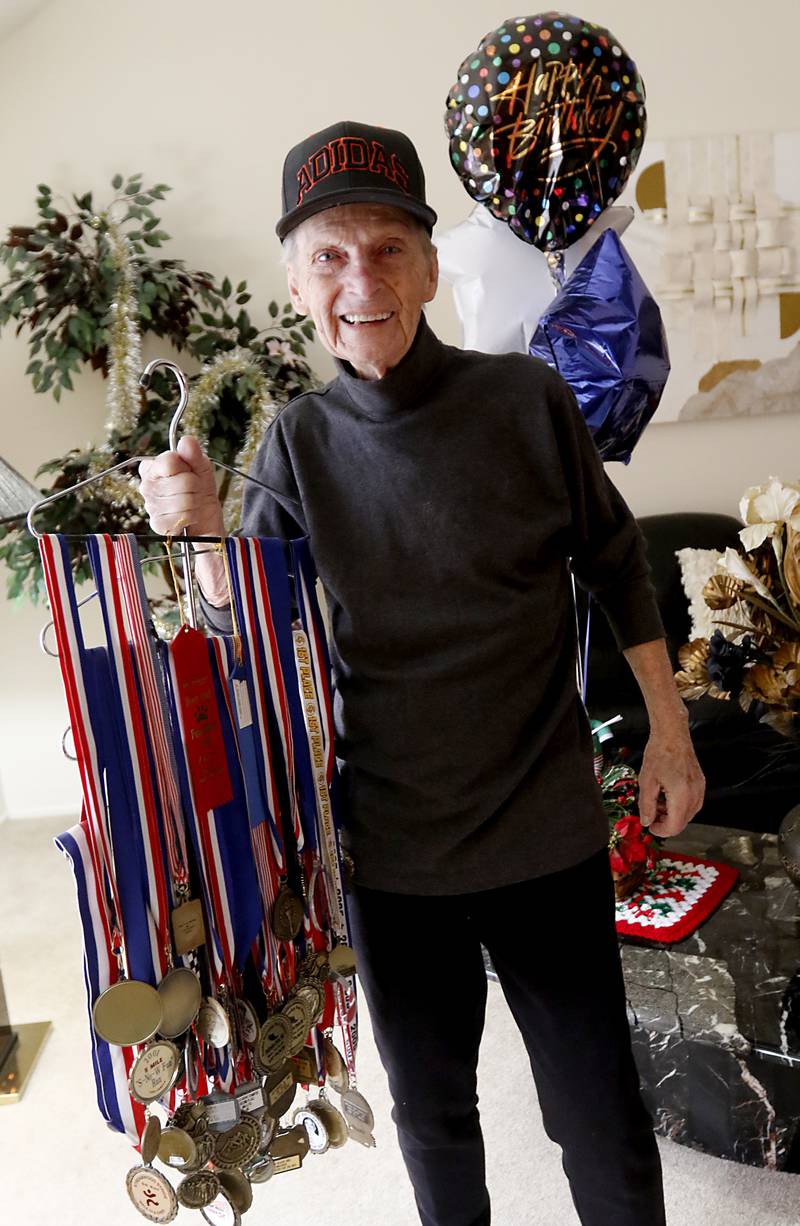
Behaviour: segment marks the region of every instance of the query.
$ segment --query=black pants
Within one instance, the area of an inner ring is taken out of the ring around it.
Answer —
[[[605,850],[573,868],[502,888],[455,896],[409,896],[353,887],[350,905],[359,976],[369,1007],[377,1048],[388,1077],[399,1141],[423,1226],[489,1226],[490,1210],[476,1091],[478,1052],[484,1021],[487,986],[480,944],[485,944],[528,1052],[548,1136],[557,1144],[582,1226],[665,1226],[660,1160],[650,1118],[643,1105],[630,1042],[613,910],[613,887]]]

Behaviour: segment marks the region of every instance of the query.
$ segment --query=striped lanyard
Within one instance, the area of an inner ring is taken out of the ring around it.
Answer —
[[[163,832],[162,815],[153,758],[158,756],[158,743],[147,720],[146,686],[136,667],[149,659],[148,653],[133,649],[131,622],[117,568],[114,544],[110,535],[87,536],[86,543],[98,593],[108,644],[113,697],[121,710],[133,783],[132,805],[138,822],[147,875],[148,894],[159,941],[158,958],[162,977],[173,964],[170,918],[174,901],[165,863],[166,847]],[[134,592],[134,604],[138,606],[138,592]]]
[[[71,865],[76,887],[78,910],[82,933],[84,973],[91,1045],[92,1063],[96,1086],[98,1107],[111,1128],[127,1136],[133,1145],[137,1145],[145,1123],[145,1108],[129,1096],[128,1079],[134,1058],[131,1048],[111,1045],[97,1035],[92,1024],[92,1008],[95,1000],[117,980],[117,967],[109,947],[102,885],[97,876],[92,846],[92,837],[88,821],[84,820],[55,839],[56,845]]]
[[[329,915],[338,942],[351,945],[350,926],[343,875],[339,837],[341,824],[335,808],[336,786],[335,738],[330,683],[330,662],[321,611],[316,596],[316,572],[306,537],[291,542],[296,599],[303,629],[294,631],[296,667],[306,729],[306,748],[314,778],[319,843],[321,847]],[[357,1012],[357,995],[354,977],[350,976],[334,985],[336,1009],[341,1030],[351,1086],[356,1086]]]

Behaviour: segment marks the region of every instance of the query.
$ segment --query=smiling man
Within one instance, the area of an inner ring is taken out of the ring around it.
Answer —
[[[356,869],[349,902],[360,976],[394,1104],[393,1117],[423,1226],[485,1226],[491,1220],[475,1084],[487,989],[481,946],[487,947],[528,1051],[546,1130],[559,1145],[579,1219],[586,1226],[663,1226],[665,1219],[658,1150],[632,1058],[616,935],[605,817],[594,776],[590,729],[575,684],[576,640],[569,568],[601,604],[644,693],[652,728],[641,774],[640,811],[658,835],[677,834],[701,807],[704,785],[689,738],[686,711],[675,689],[640,533],[630,511],[607,477],[569,388],[548,366],[526,356],[467,353],[438,341],[423,316],[437,285],[437,260],[430,236],[436,216],[426,202],[423,172],[411,141],[398,131],[341,122],[299,144],[286,158],[280,222],[292,302],[312,319],[338,370],[333,382],[286,405],[267,432],[252,472],[276,493],[247,487],[241,531],[251,536],[309,536],[330,612],[337,750],[344,786],[344,832]],[[223,533],[212,468],[194,439],[183,438],[178,449],[142,466],[142,491],[156,532]],[[231,630],[221,559],[204,553],[196,565],[208,620],[221,631]]]

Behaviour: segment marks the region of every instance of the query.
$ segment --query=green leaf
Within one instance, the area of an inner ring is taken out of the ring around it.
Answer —
[[[221,293],[224,298],[228,298],[231,294],[232,290],[232,286],[230,281],[228,277],[225,277],[222,283],[221,289]]]
[[[273,301],[269,303],[268,309],[270,316],[274,319],[278,317],[279,311],[278,304]]]
[[[252,295],[248,293],[239,293],[236,298],[236,303],[239,305],[243,305],[251,300]]]
[[[112,185],[115,190],[117,190],[121,188],[123,184],[123,176],[117,173],[112,180]]]

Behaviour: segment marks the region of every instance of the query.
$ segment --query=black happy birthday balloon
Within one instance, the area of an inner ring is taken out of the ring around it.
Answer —
[[[639,158],[646,130],[645,87],[635,65],[609,30],[566,13],[552,12],[511,20],[483,38],[476,52],[464,61],[448,96],[445,125],[450,139],[450,159],[467,192],[527,242],[546,252],[562,250],[581,237],[602,211],[617,199]]]

